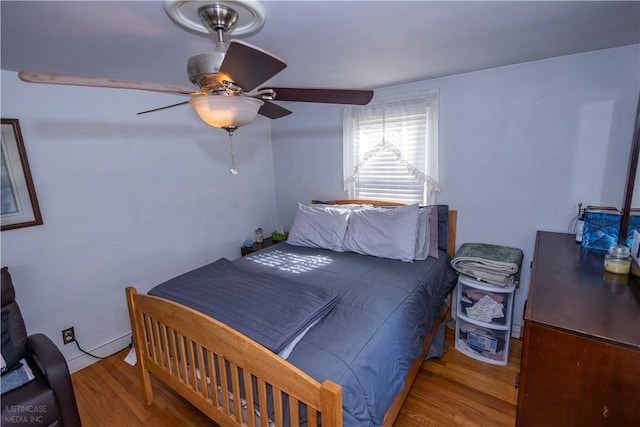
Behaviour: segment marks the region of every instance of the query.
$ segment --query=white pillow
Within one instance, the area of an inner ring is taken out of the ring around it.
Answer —
[[[418,227],[418,204],[389,208],[375,208],[353,210],[349,219],[349,224],[343,246],[344,250],[383,258],[396,259],[408,262],[414,260]]]
[[[430,224],[429,220],[431,207],[420,207],[418,217],[418,227],[417,236],[415,244],[415,252],[414,259],[419,260],[425,260],[429,256],[430,242]]]
[[[322,205],[304,205],[299,203],[287,241],[287,243],[298,246],[327,249],[335,251],[342,252],[343,240],[347,230],[348,220],[351,210],[347,208],[340,208],[332,206]]]

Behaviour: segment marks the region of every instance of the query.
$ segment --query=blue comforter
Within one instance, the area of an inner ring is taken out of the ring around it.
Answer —
[[[320,382],[329,379],[341,385],[343,390],[344,426],[379,426],[394,397],[404,388],[404,380],[412,363],[420,354],[423,341],[448,292],[455,286],[457,277],[449,263],[450,259],[443,250],[438,260],[431,258],[410,263],[347,253],[299,247],[281,243],[235,261],[239,265],[258,272],[267,272],[318,286],[339,295],[340,299],[335,308],[306,334],[295,347],[288,360]]]

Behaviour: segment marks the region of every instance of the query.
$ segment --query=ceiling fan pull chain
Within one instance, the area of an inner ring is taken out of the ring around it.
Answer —
[[[232,138],[233,132],[229,131],[230,152],[231,160],[231,168],[230,170],[231,174],[235,175],[239,174],[235,166],[235,162],[233,145]]]

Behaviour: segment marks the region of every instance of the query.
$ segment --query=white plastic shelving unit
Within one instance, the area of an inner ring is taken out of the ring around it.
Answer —
[[[484,362],[505,366],[508,362],[511,332],[513,305],[515,293],[515,286],[507,287],[495,286],[460,274],[458,281],[456,297],[456,315],[455,348],[459,351],[468,356]]]

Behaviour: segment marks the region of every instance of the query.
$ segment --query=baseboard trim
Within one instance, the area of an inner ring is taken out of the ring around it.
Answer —
[[[91,349],[83,349],[88,352],[102,357],[110,355],[123,349],[128,347],[131,341],[131,333],[129,332],[108,342]],[[67,363],[70,373],[76,372],[100,360],[83,353],[82,353],[67,360]]]
[[[518,339],[521,338],[522,328],[522,326],[514,323],[513,322],[512,327],[511,336]]]

